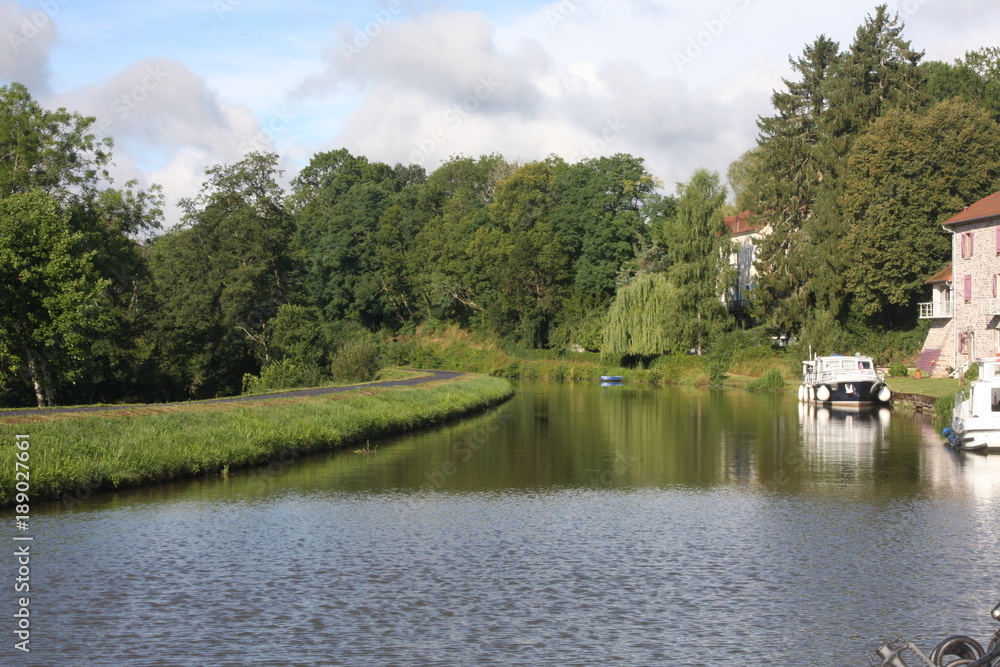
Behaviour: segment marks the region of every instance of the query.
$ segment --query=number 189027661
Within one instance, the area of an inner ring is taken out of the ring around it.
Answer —
[[[30,468],[29,464],[30,456],[30,442],[28,436],[17,435],[16,439],[15,484],[16,493],[15,498],[15,510],[18,516],[16,518],[19,522],[28,520],[30,505]]]

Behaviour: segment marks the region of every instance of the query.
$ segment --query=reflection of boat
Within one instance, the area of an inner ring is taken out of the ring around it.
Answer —
[[[799,402],[805,402],[838,405],[855,405],[888,403],[893,394],[884,383],[882,375],[877,371],[871,358],[858,355],[851,357],[838,355],[816,357],[803,362],[803,380],[798,392]]]
[[[802,431],[803,443],[819,460],[856,465],[873,459],[875,452],[882,446],[884,432],[888,429],[891,418],[891,410],[884,406],[867,405],[858,407],[843,406],[829,407],[802,402],[799,406],[799,419]]]
[[[942,431],[950,445],[957,449],[969,451],[994,452],[1000,451],[1000,360],[980,360],[979,365],[979,378],[971,383],[969,389],[956,395],[951,425]]]

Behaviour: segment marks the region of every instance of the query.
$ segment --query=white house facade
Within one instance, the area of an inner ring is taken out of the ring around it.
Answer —
[[[749,210],[736,215],[725,218],[726,227],[733,245],[729,263],[736,271],[734,282],[725,297],[728,308],[735,313],[745,311],[749,303],[749,294],[756,284],[757,272],[755,267],[757,244],[759,240],[770,233],[771,229],[769,225],[753,224]]]

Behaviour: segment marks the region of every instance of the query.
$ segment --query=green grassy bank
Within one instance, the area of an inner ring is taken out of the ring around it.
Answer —
[[[706,358],[684,355],[662,357],[646,368],[631,368],[610,364],[597,353],[530,349],[506,350],[496,338],[486,334],[469,332],[453,324],[436,329],[423,328],[416,335],[399,338],[384,347],[388,362],[400,366],[455,370],[491,375],[495,377],[561,380],[596,380],[603,375],[621,375],[626,381],[659,384],[703,385],[709,382]]]
[[[68,414],[0,419],[6,442],[13,442],[15,435],[30,435],[30,497],[33,502],[62,498],[68,502],[99,492],[197,476],[225,474],[234,469],[277,462],[280,466],[309,453],[360,443],[438,423],[499,403],[511,396],[512,388],[505,379],[469,375],[452,381],[407,388],[373,388],[326,396],[224,404],[173,405],[89,414]],[[13,448],[6,448],[9,455],[0,458],[0,506],[10,507],[15,497],[15,460]]]

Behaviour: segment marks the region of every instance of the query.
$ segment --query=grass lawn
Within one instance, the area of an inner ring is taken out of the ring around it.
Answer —
[[[886,382],[892,391],[898,393],[916,394],[938,398],[953,395],[963,387],[968,386],[968,382],[963,382],[957,379],[947,378],[926,378],[918,379],[910,377],[904,378],[887,378]]]

